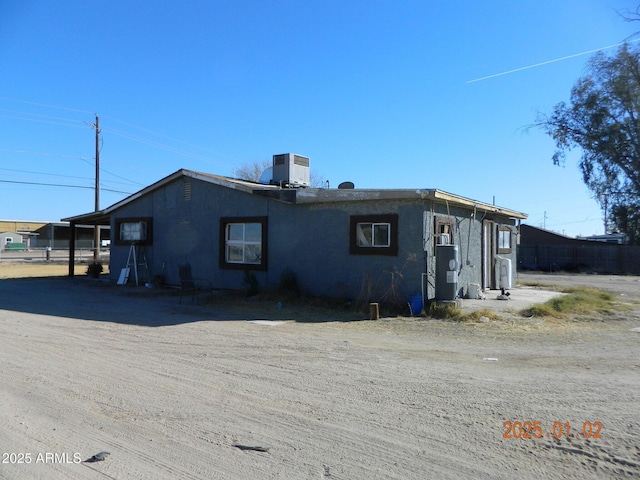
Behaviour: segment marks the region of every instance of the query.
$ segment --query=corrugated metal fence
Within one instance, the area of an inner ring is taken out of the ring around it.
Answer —
[[[628,245],[596,244],[592,245],[518,245],[518,268],[524,270],[559,271],[574,271],[616,274],[640,274],[640,246]]]

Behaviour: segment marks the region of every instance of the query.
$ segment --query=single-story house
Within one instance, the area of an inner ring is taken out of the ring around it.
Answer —
[[[30,250],[33,248],[38,248],[37,240],[38,236],[37,230],[46,224],[46,222],[17,220],[6,220],[0,219],[0,232],[3,232],[22,235],[22,240],[19,241],[14,238],[13,242],[16,246],[12,246],[12,248],[20,248],[20,243],[24,244],[26,250]],[[3,247],[7,244],[6,243],[3,238],[0,242]]]
[[[208,279],[215,288],[241,289],[248,272],[255,276],[260,288],[278,287],[284,270],[295,272],[300,289],[313,295],[379,301],[391,301],[422,293],[427,299],[465,296],[471,283],[482,289],[499,288],[496,258],[514,266],[505,271],[515,282],[516,268],[516,238],[520,221],[526,218],[525,214],[433,189],[357,189],[348,181],[336,189],[308,187],[308,158],[287,153],[287,162],[291,157],[291,170],[279,170],[274,156],[273,177],[269,183],[257,183],[184,169],[178,171],[101,211],[66,218],[73,230],[76,225],[110,225],[111,239],[110,276],[116,281],[122,269],[130,264],[132,251],[139,260],[144,255],[151,279],[162,278],[165,284],[179,284],[179,264],[191,263],[194,278]],[[73,275],[73,264],[70,260],[69,273]]]
[[[25,250],[27,245],[23,242],[23,235],[16,232],[2,232],[0,235],[0,249],[5,250],[10,250],[14,249]]]

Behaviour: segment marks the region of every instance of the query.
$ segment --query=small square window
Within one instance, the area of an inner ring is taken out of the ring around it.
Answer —
[[[226,243],[226,263],[251,264],[261,264],[262,249],[261,247],[262,241],[261,235],[262,227],[261,223],[236,223],[232,224],[227,224]]]
[[[122,222],[120,225],[120,240],[127,242],[138,242],[145,241],[147,237],[146,232],[146,222]]]
[[[266,217],[237,217],[233,218],[222,218],[220,222],[221,240],[220,264],[221,268],[236,269],[248,268],[265,270],[267,265],[266,260],[266,243],[267,239],[266,230],[267,221]]]
[[[118,245],[129,245],[133,243],[139,244],[150,245],[152,242],[152,219],[149,217],[137,218],[124,218],[116,219],[115,224],[115,230],[116,234],[115,243]]]

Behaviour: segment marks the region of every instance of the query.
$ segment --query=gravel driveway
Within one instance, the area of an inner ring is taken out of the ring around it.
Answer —
[[[178,304],[178,297],[105,285],[79,278],[0,280],[0,478],[7,479],[386,479],[639,478],[640,452],[638,445],[640,388],[640,335],[629,330],[640,325],[637,311],[611,317],[521,325],[511,322],[468,324],[419,319],[388,318],[377,321],[346,321],[343,314],[319,316],[305,307],[256,305],[196,306]],[[632,278],[612,280],[606,285],[630,296],[637,283]],[[103,462],[82,463],[99,452],[111,452]],[[246,322],[263,318],[283,321],[275,324]]]

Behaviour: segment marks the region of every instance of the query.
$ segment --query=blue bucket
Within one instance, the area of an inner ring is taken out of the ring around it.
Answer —
[[[412,295],[408,296],[408,300],[410,311],[412,316],[417,316],[422,312],[423,306],[423,302],[422,295]]]

